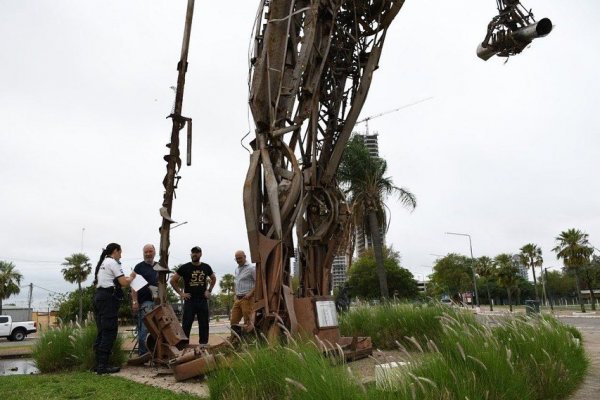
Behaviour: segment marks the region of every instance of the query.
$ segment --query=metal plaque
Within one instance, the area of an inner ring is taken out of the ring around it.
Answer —
[[[337,314],[334,301],[316,301],[315,304],[317,316],[317,322],[319,328],[328,328],[337,327],[338,323]]]

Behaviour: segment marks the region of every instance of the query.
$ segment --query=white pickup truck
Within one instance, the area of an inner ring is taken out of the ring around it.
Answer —
[[[17,322],[12,322],[12,317],[3,315],[0,318],[0,337],[5,337],[12,341],[22,341],[29,334],[37,332],[37,323],[33,321]]]

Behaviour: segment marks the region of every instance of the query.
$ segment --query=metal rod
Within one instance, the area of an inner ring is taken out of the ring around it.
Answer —
[[[164,158],[167,162],[167,173],[165,179],[165,189],[162,207],[167,211],[163,216],[160,232],[159,264],[164,273],[159,273],[159,296],[161,304],[166,303],[166,272],[169,266],[170,225],[173,221],[171,215],[174,194],[176,173],[176,167],[181,162],[179,158],[179,132],[183,126],[184,122],[181,115],[185,81],[185,75],[187,71],[187,61],[191,31],[192,20],[195,0],[188,0],[182,46],[180,59],[177,66],[178,74],[175,103],[173,112],[170,116],[173,124],[172,127],[170,144],[168,146],[171,152]]]

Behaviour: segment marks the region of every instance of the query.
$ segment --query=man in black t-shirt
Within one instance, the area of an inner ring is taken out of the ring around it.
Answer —
[[[189,340],[192,325],[195,318],[198,317],[199,331],[199,344],[204,345],[208,344],[209,330],[209,319],[208,300],[213,289],[216,283],[216,277],[210,265],[199,261],[203,253],[200,247],[196,246],[191,249],[191,262],[183,265],[174,273],[170,280],[171,285],[184,301],[182,324],[183,329]],[[182,277],[185,284],[183,290],[179,287],[179,282]],[[207,290],[207,279],[210,279],[210,285]]]
[[[131,289],[132,310],[135,314],[137,318],[138,348],[138,352],[140,356],[144,354],[148,351],[146,347],[146,338],[148,331],[146,326],[143,321],[145,315],[154,308],[154,297],[150,287],[157,291],[158,281],[158,273],[154,269],[155,262],[154,260],[156,253],[154,245],[150,244],[146,244],[143,248],[143,255],[144,261],[137,264],[134,268],[135,274],[140,275],[149,283],[138,291]]]

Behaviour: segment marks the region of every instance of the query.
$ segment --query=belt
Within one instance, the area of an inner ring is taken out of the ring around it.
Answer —
[[[236,299],[240,300],[241,299],[242,299],[247,295],[243,294],[241,295],[236,295]]]
[[[98,287],[97,290],[102,291],[110,291],[112,293],[114,291],[115,287],[113,287],[115,286],[106,288],[102,287]]]

